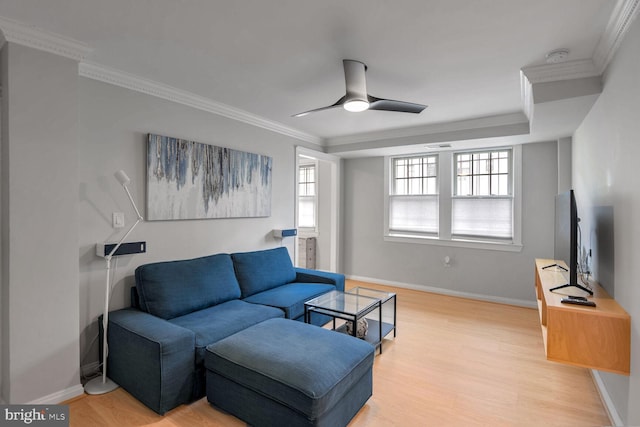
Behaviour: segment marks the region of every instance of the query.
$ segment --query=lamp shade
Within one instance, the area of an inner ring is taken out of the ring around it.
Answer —
[[[114,174],[115,178],[119,181],[121,185],[125,185],[130,183],[130,179],[123,170],[119,170]]]

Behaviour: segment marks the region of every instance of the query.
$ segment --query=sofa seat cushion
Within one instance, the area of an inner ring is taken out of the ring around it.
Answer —
[[[299,283],[295,282],[264,291],[250,296],[244,299],[244,301],[256,304],[266,305],[282,309],[285,313],[285,317],[289,319],[296,319],[304,314],[304,302],[328,292],[336,289],[334,285],[317,283]]]
[[[240,288],[235,275],[232,261],[229,254],[218,254],[210,256],[193,259],[152,263],[139,266],[135,271],[136,285],[141,309],[155,316],[165,319],[170,319],[222,303],[231,300],[240,298]]]
[[[295,281],[296,277],[296,272],[291,261],[288,251],[284,246],[273,249],[241,253],[235,253],[231,255],[238,282],[242,292],[242,297],[245,298],[254,294]]]
[[[248,396],[263,396],[257,399],[266,406],[272,401],[291,409],[308,420],[317,420],[338,404],[353,399],[358,401],[353,406],[356,412],[371,394],[371,381],[374,347],[362,340],[315,326],[286,319],[272,319],[256,325],[209,346],[205,354],[205,366],[208,372],[207,383],[207,395],[210,402],[224,405],[228,395],[234,401],[234,390],[220,390],[220,384],[215,383],[216,378],[222,383],[228,381],[241,391],[237,395],[246,395],[242,390],[249,392]],[[250,423],[251,413],[260,410],[256,405],[243,404],[242,413],[233,414]],[[352,393],[361,382],[365,385],[363,393]],[[340,422],[332,425],[345,425],[355,412]],[[290,421],[287,425],[296,425]]]
[[[196,365],[203,364],[205,347],[228,336],[268,319],[283,317],[285,312],[274,307],[252,304],[239,300],[234,300],[169,320],[169,322],[195,332],[195,345],[196,351],[195,358]]]

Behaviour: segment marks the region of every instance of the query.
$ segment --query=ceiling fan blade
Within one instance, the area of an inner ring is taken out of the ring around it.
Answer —
[[[367,110],[393,111],[418,114],[428,107],[425,105],[402,101],[383,99],[368,95],[366,85],[366,74],[367,66],[363,62],[354,60],[343,60],[346,94],[335,103],[329,106],[314,109],[293,115],[292,117],[301,117],[311,113],[322,111],[342,106],[346,110],[352,112],[359,112]]]
[[[401,101],[377,98],[369,95],[368,97],[369,103],[369,110],[393,111],[398,112],[413,113],[418,114],[422,112],[427,106],[425,105]]]
[[[329,106],[322,107],[310,110],[292,115],[292,117],[302,117],[308,115],[308,114],[326,110],[331,109],[342,106],[346,98],[347,97],[343,96],[335,103]]]

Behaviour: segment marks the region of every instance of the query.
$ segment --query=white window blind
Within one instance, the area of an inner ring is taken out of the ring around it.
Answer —
[[[452,198],[452,235],[455,237],[486,237],[498,239],[512,239],[512,231],[513,205],[511,198],[486,198],[464,197],[464,198]]]
[[[438,195],[427,195],[423,196],[389,196],[389,207],[390,211],[389,220],[389,229],[393,231],[416,232],[421,233],[434,234],[438,233]]]
[[[316,208],[315,197],[311,196],[299,196],[298,213],[298,227],[307,227],[311,228],[316,226],[315,216]]]

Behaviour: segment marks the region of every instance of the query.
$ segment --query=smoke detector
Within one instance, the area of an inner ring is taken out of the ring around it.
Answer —
[[[546,54],[546,62],[550,64],[554,64],[563,62],[567,60],[569,54],[569,50],[567,49],[561,48],[563,49],[557,49],[550,52]]]

